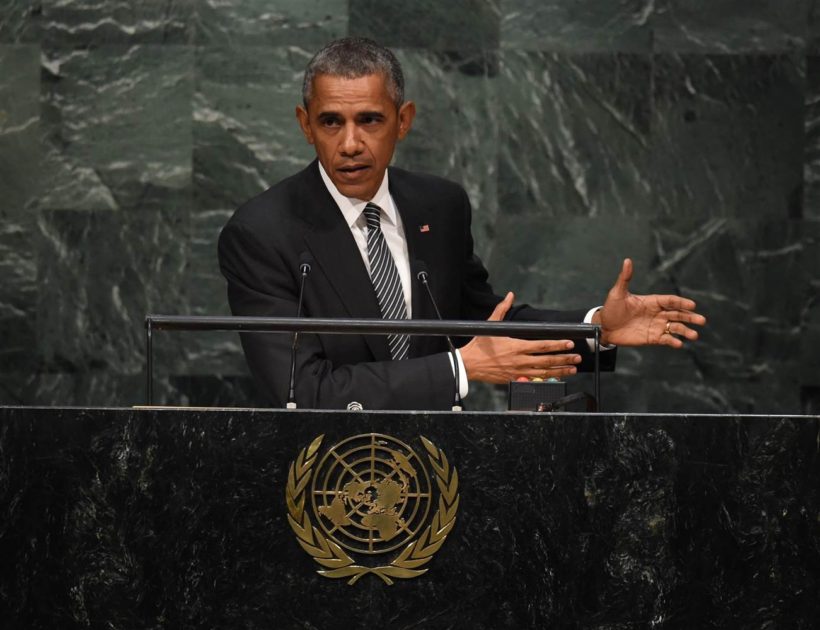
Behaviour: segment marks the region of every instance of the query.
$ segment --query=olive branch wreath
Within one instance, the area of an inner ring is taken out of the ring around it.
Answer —
[[[364,575],[373,574],[379,577],[388,585],[393,585],[393,578],[404,579],[418,577],[429,569],[420,567],[428,563],[443,544],[447,536],[454,526],[459,503],[457,469],[450,466],[445,454],[423,436],[419,437],[428,454],[428,458],[436,474],[436,481],[440,492],[438,509],[432,519],[417,540],[411,541],[389,565],[373,567],[357,565],[341,546],[324,536],[320,530],[312,524],[305,502],[306,491],[324,434],[320,435],[307,448],[300,451],[295,461],[290,466],[286,488],[286,499],[289,523],[301,546],[323,569],[316,572],[327,578],[350,578],[348,585],[354,584]]]

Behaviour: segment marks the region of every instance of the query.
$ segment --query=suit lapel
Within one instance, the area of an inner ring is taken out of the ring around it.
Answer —
[[[422,261],[429,266],[435,257],[435,252],[431,245],[430,239],[426,238],[427,232],[421,230],[427,225],[428,231],[433,215],[433,210],[422,196],[422,191],[410,187],[405,180],[401,171],[391,168],[389,172],[390,193],[401,217],[407,243],[411,269],[411,298],[413,319],[436,319],[436,314],[425,289],[417,277],[415,262]],[[410,357],[419,356],[419,349],[424,341],[423,337],[411,336]]]
[[[318,171],[318,163],[314,162],[309,168],[311,180],[305,190],[304,217],[313,227],[305,235],[306,243],[316,261],[351,318],[381,318],[381,313],[371,280],[349,227],[323,182]],[[367,335],[364,339],[377,360],[389,360],[391,357],[386,337]]]

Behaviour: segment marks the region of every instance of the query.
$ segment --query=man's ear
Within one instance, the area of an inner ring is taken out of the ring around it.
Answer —
[[[416,108],[413,101],[407,101],[398,109],[398,115],[399,129],[398,136],[399,140],[403,140],[412,127],[412,123],[416,112]]]
[[[299,105],[296,108],[295,113],[301,129],[308,143],[312,145],[314,144],[314,140],[307,110],[303,106]]]

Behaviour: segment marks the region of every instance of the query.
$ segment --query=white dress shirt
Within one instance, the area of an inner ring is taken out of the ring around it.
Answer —
[[[386,243],[393,257],[402,286],[408,319],[412,317],[411,293],[411,272],[407,242],[401,218],[389,193],[388,175],[386,170],[382,183],[370,202],[344,196],[339,192],[319,162],[320,174],[327,188],[343,215],[357,245],[366,268],[370,273],[370,266],[367,248],[367,225],[363,211],[368,203],[372,203],[380,207],[381,229]]]

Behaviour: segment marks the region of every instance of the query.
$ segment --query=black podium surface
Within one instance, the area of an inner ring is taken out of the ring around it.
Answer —
[[[733,628],[816,628],[820,613],[820,417],[333,412],[312,411],[0,408],[0,616],[4,628]],[[365,546],[381,535],[397,548],[380,556],[335,550],[333,541],[350,529],[345,520],[368,524]],[[357,489],[354,470],[378,459],[380,485],[366,478]],[[311,544],[300,544],[292,521],[317,527]],[[427,549],[416,570],[429,569],[415,578],[403,574],[421,547]],[[398,495],[429,503],[411,514]],[[436,531],[450,531],[438,549],[430,546]],[[405,562],[395,561],[411,540],[416,546]],[[316,572],[335,568],[345,576],[325,577]],[[322,549],[329,550],[325,568],[317,560]],[[367,568],[394,566],[380,576]]]

